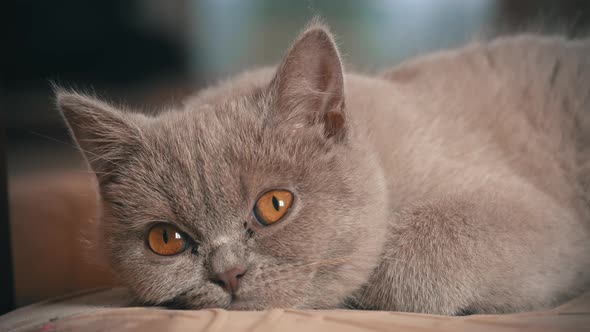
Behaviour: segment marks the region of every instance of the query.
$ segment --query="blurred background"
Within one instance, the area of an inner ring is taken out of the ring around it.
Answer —
[[[78,234],[90,223],[97,208],[92,179],[75,149],[54,106],[50,82],[94,92],[108,100],[126,104],[137,109],[152,109],[176,103],[199,88],[253,66],[276,63],[291,41],[312,16],[321,15],[337,35],[347,68],[367,72],[374,72],[416,55],[461,44],[482,32],[509,27],[523,27],[537,21],[546,27],[556,27],[572,36],[587,30],[590,17],[590,1],[438,0],[377,0],[373,1],[331,0],[284,1],[268,0],[112,0],[90,1],[68,0],[40,1],[9,1],[5,17],[7,42],[1,53],[0,127],[6,132],[0,138],[5,154],[8,183],[9,209],[0,207],[1,212],[10,216],[10,232],[0,228],[1,236],[11,235],[16,305],[20,306],[46,298],[81,289],[118,284],[107,269],[86,256]],[[10,263],[4,255],[3,269]]]

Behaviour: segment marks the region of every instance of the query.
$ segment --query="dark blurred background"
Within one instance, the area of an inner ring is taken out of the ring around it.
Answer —
[[[93,1],[65,0],[43,1],[9,1],[5,16],[7,40],[1,52],[1,124],[6,130],[6,154],[17,305],[21,305],[74,290],[116,283],[105,268],[84,258],[78,237],[79,230],[88,223],[96,209],[93,185],[79,155],[73,147],[54,105],[50,82],[93,92],[109,100],[126,104],[137,109],[152,109],[175,103],[198,88],[252,66],[275,63],[298,32],[313,15],[321,15],[336,33],[348,68],[371,73],[416,55],[461,44],[482,32],[509,27],[522,28],[535,22],[574,35],[587,30],[590,19],[590,1],[440,0],[390,0],[368,1],[336,0],[279,1],[273,0],[107,0]]]

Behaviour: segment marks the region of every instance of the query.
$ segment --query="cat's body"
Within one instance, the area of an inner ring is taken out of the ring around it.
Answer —
[[[549,305],[577,293],[590,277],[590,224],[588,198],[588,143],[590,129],[590,42],[568,42],[563,39],[520,36],[478,45],[420,60],[385,73],[392,84],[381,92],[386,105],[374,116],[371,124],[373,143],[382,159],[382,166],[388,180],[389,204],[395,212],[383,262],[367,288],[359,298],[370,307],[455,314],[459,308],[469,312],[500,312],[528,310]],[[394,284],[388,293],[384,291],[378,284]],[[358,115],[359,124],[371,116]]]
[[[202,92],[187,101],[183,112],[166,112],[154,118],[114,110],[109,105],[73,93],[59,92],[58,103],[99,178],[103,205],[103,233],[114,268],[144,303],[199,308],[263,309],[272,307],[333,308],[349,301],[363,308],[451,314],[470,312],[509,312],[549,306],[572,296],[588,284],[590,277],[590,207],[588,203],[590,114],[590,42],[528,36],[510,38],[422,58],[373,77],[342,73],[339,58],[328,31],[314,24],[296,42],[278,68],[251,72]],[[188,237],[196,250],[162,258],[146,247],[145,235],[156,221],[168,221]],[[275,189],[291,190],[295,198],[289,213],[278,223],[263,227],[251,211],[261,193]],[[238,290],[223,290],[212,276],[236,266],[243,267]]]

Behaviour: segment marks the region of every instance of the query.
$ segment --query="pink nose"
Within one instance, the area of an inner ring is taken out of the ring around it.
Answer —
[[[212,281],[217,284],[224,288],[228,293],[233,294],[238,290],[241,277],[246,273],[246,269],[242,266],[236,266],[221,273],[217,273],[213,278]]]

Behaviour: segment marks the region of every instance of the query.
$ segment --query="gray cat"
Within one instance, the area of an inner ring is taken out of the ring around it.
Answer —
[[[186,101],[184,108],[151,116],[122,110],[89,96],[57,88],[57,103],[75,138],[97,176],[102,206],[99,241],[114,270],[142,304],[189,308],[221,308],[251,310],[274,308],[336,308],[351,305],[358,308],[418,312],[451,315],[470,313],[501,313],[543,308],[559,303],[584,290],[590,279],[590,41],[522,35],[494,40],[419,58],[373,77],[344,72],[339,52],[327,27],[314,20],[295,41],[278,67],[252,71],[205,90]]]

